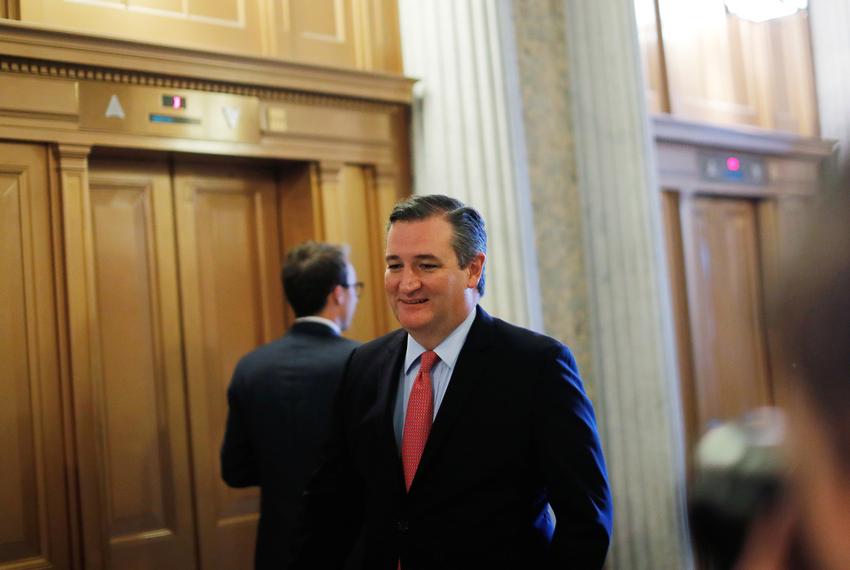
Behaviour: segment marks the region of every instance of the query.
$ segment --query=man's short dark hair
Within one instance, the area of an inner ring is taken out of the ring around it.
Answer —
[[[476,255],[487,251],[487,237],[484,220],[478,211],[449,196],[433,194],[434,195],[417,195],[396,204],[389,217],[388,230],[396,221],[415,221],[422,220],[438,215],[443,215],[453,228],[453,235],[452,246],[455,252],[459,266],[465,268],[472,262]],[[485,288],[485,275],[483,267],[477,287],[479,294],[483,297]]]
[[[308,241],[294,247],[288,251],[281,274],[281,278],[286,298],[297,317],[315,315],[325,307],[328,294],[338,285],[347,285],[347,252],[340,246],[312,241]]]

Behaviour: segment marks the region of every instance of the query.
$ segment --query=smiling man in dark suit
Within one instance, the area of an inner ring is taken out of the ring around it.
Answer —
[[[290,551],[292,528],[304,488],[316,465],[320,447],[327,436],[333,397],[338,387],[346,361],[358,343],[339,336],[352,322],[362,284],[356,281],[356,275],[342,248],[325,243],[307,242],[288,252],[281,275],[286,297],[297,317],[291,329],[282,337],[244,356],[237,365],[228,392],[229,413],[221,457],[222,477],[232,487],[261,486],[261,512],[255,555],[255,569],[285,570]]]
[[[484,291],[486,234],[480,213],[447,196],[417,196],[397,205],[391,215],[387,238],[385,288],[390,305],[403,328],[356,349],[350,358],[335,406],[330,441],[305,496],[292,570],[338,569],[362,525],[363,570],[539,569],[597,569],[603,566],[609,544],[612,521],[611,499],[594,415],[570,351],[558,341],[491,317],[477,304]]]

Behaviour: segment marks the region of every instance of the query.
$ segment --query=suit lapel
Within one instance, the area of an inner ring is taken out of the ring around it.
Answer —
[[[411,486],[411,493],[416,486],[422,472],[427,474],[427,470],[446,441],[455,422],[464,412],[472,395],[489,375],[487,353],[491,343],[493,320],[482,308],[476,307],[478,312],[456,363],[445,395],[433,424],[417,470],[417,474]]]
[[[381,408],[381,423],[379,436],[383,441],[381,445],[385,448],[386,456],[391,458],[391,462],[398,473],[398,483],[403,493],[405,488],[403,469],[400,453],[395,437],[394,418],[395,405],[398,393],[406,346],[405,342],[407,334],[400,330],[398,335],[388,344],[385,355],[379,371],[379,393],[382,397],[378,404]]]

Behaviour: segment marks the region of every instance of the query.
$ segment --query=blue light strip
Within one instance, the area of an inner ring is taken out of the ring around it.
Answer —
[[[201,123],[201,119],[188,117],[183,117],[154,113],[149,113],[149,121],[155,123],[187,124],[200,125]]]

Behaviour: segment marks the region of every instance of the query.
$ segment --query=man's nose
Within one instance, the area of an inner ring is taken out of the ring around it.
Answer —
[[[414,291],[420,287],[421,283],[415,272],[409,269],[405,269],[401,275],[400,290],[405,293],[408,293]]]

